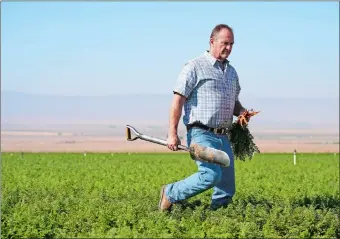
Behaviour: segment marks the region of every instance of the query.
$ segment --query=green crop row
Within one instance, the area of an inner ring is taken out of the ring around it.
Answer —
[[[178,180],[190,175],[196,171],[196,166],[188,155],[179,153],[159,154],[98,154],[44,153],[38,154],[30,153],[20,154],[2,153],[1,202],[1,238],[134,238],[172,238],[176,237],[189,238],[315,238],[340,238],[339,225],[339,155],[327,154],[297,154],[297,165],[293,165],[293,154],[256,154],[252,160],[236,161],[236,179],[237,191],[232,203],[226,208],[221,208],[215,211],[209,210],[211,190],[207,191],[173,207],[171,212],[162,213],[158,211],[159,191],[162,185]]]

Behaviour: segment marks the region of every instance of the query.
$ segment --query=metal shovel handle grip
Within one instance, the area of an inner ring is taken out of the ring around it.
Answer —
[[[126,139],[129,141],[133,141],[137,139],[138,139],[138,135],[136,135],[136,136],[132,138],[131,135],[131,129],[132,128],[128,127],[126,129]]]

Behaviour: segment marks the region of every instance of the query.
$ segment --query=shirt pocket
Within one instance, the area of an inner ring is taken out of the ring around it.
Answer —
[[[205,92],[207,91],[209,92],[220,93],[221,91],[223,92],[226,88],[226,84],[220,81],[222,81],[222,80],[220,76],[216,72],[212,71],[205,71],[207,72],[203,72],[198,76],[198,80],[197,84],[199,88]]]
[[[214,80],[218,80],[219,78],[218,72],[216,70],[212,69],[210,69],[202,71],[197,74],[197,80],[199,81]]]

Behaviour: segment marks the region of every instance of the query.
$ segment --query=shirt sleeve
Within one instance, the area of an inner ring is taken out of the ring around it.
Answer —
[[[188,98],[191,93],[193,90],[197,82],[197,77],[194,63],[190,62],[187,62],[180,73],[178,78],[174,89],[174,93],[178,93]]]

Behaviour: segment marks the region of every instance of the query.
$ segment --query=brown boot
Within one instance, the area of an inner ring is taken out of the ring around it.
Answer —
[[[164,189],[165,191],[165,186],[162,186],[161,190],[160,195],[159,207],[160,211],[170,210],[172,205],[170,202],[166,197],[165,193]]]

